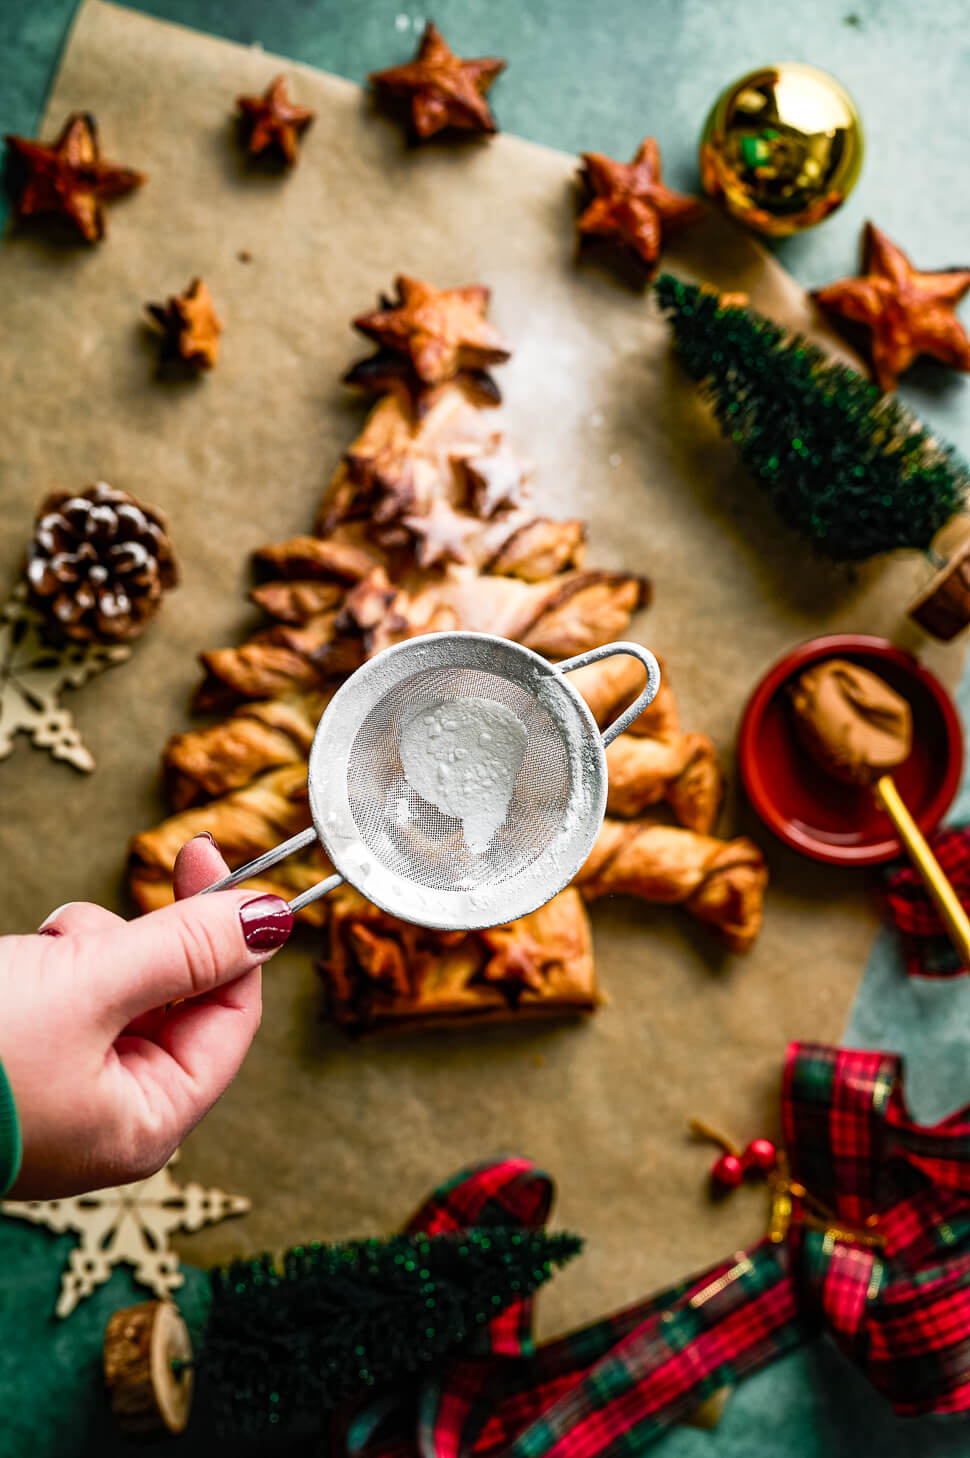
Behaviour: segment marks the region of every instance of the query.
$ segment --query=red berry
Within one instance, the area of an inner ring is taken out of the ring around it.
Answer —
[[[734,1153],[726,1152],[719,1157],[714,1164],[711,1171],[711,1180],[716,1189],[724,1191],[736,1188],[743,1181],[744,1169],[741,1159]]]
[[[773,1142],[765,1138],[758,1138],[748,1144],[742,1156],[742,1162],[746,1170],[754,1170],[764,1173],[770,1172],[775,1166],[777,1159],[777,1152]]]

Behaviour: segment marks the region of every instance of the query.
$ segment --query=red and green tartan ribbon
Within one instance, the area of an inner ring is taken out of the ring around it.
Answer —
[[[891,869],[888,880],[890,908],[900,935],[906,972],[913,977],[944,979],[970,973],[946,931],[920,877],[913,867],[907,863]],[[943,831],[930,838],[931,847],[964,908],[970,910],[970,826]]]
[[[708,1397],[827,1330],[901,1415],[970,1412],[970,1109],[928,1128],[914,1124],[904,1107],[901,1060],[894,1055],[805,1044],[788,1049],[782,1088],[782,1119],[792,1181],[833,1212],[833,1224],[825,1230],[806,1223],[806,1201],[793,1196],[793,1217],[783,1240],[767,1239],[668,1291],[533,1351],[529,1301],[493,1322],[480,1349],[454,1360],[413,1392],[393,1394],[358,1414],[347,1431],[347,1450],[355,1458],[634,1458]],[[407,1228],[432,1232],[491,1222],[543,1224],[551,1199],[551,1184],[526,1161],[510,1159],[468,1171],[434,1195]]]

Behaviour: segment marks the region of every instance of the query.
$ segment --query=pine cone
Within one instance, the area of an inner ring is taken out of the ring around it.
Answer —
[[[105,642],[131,640],[139,636],[160,606],[163,591],[176,584],[177,570],[163,515],[101,481],[80,494],[54,493],[44,501],[35,525],[26,571],[31,601],[55,632],[72,640]]]

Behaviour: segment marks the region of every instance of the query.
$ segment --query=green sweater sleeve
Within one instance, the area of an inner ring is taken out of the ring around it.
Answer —
[[[0,1064],[0,1196],[4,1195],[16,1178],[21,1164],[22,1150],[20,1127],[13,1095],[1,1061]]]

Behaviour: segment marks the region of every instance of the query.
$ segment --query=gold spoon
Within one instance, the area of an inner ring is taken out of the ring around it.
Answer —
[[[912,745],[912,717],[909,704],[876,674],[844,659],[829,659],[805,671],[792,688],[791,697],[796,729],[803,745],[824,771],[843,782],[868,786],[894,826],[912,862],[918,872],[964,965],[970,966],[970,919],[899,793],[890,771],[908,758]]]

